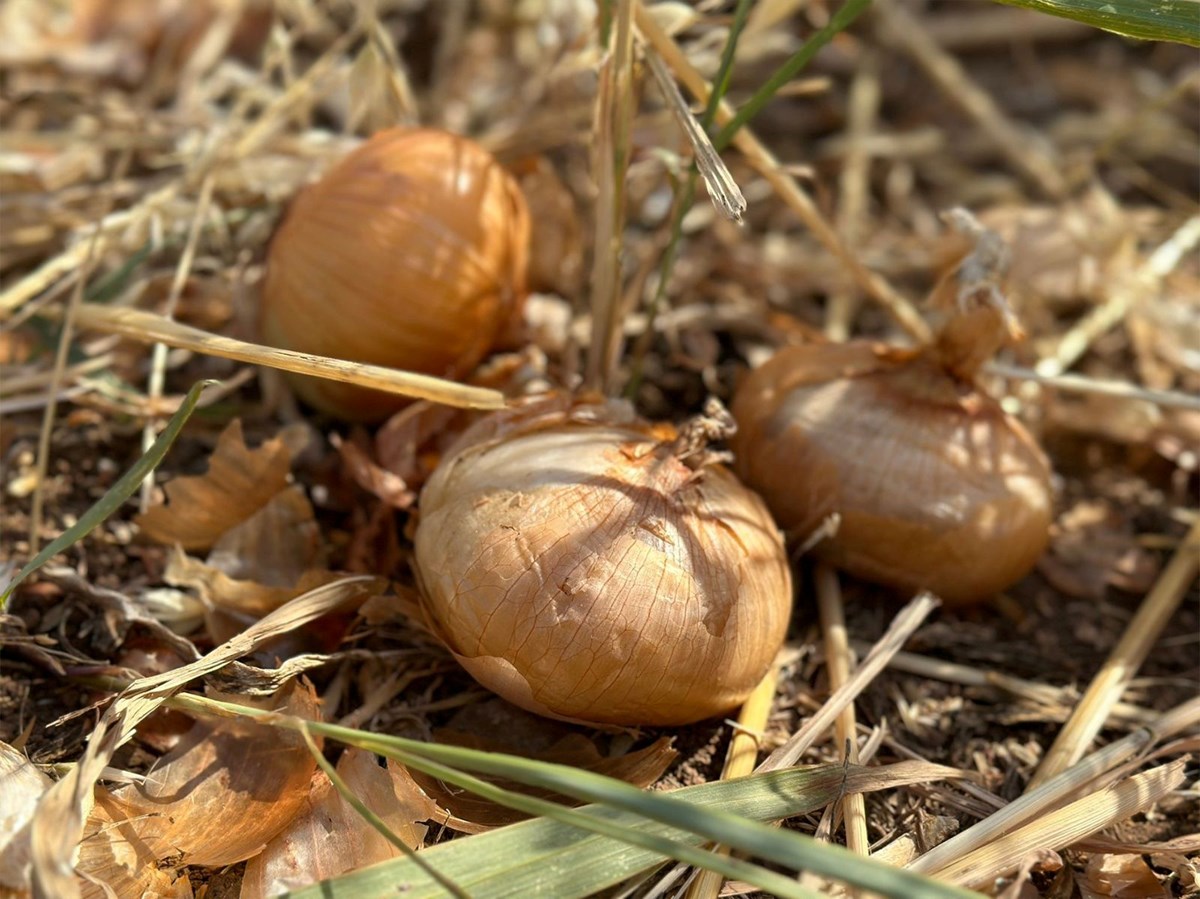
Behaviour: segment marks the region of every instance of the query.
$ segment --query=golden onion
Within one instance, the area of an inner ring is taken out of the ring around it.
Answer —
[[[815,544],[815,554],[858,576],[911,591],[928,588],[950,604],[978,601],[1010,586],[1028,573],[1047,546],[1052,515],[1051,472],[1048,461],[1030,434],[976,383],[977,372],[997,348],[1023,335],[998,286],[1008,263],[1007,249],[963,210],[952,210],[945,219],[976,246],[935,289],[934,305],[951,311],[929,346],[902,350],[865,342],[795,346],[779,352],[740,384],[731,409],[739,429],[733,440],[737,471],[744,481],[762,493],[781,527],[803,539],[835,513],[841,518],[835,534]]]
[[[261,314],[262,339],[271,346],[453,378],[466,376],[515,322],[524,296],[530,225],[527,210],[517,184],[484,149],[467,139],[443,131],[395,128],[378,133],[297,195],[273,238],[269,253]],[[294,376],[295,390],[310,404],[346,419],[378,420],[406,403],[395,396],[313,378]]]
[[[466,432],[423,489],[415,541],[415,566],[427,615],[439,635],[475,679],[513,703],[540,714],[585,722],[622,725],[679,725],[729,711],[743,700],[763,676],[784,639],[793,598],[783,541],[764,504],[722,465],[697,460],[672,431],[636,420],[625,404],[574,402],[560,398],[490,415]]]

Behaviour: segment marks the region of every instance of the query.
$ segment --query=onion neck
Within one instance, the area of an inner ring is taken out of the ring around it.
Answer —
[[[714,397],[709,397],[701,414],[690,419],[681,426],[677,435],[669,444],[669,456],[697,472],[708,465],[732,461],[729,451],[716,451],[709,448],[711,443],[727,439],[737,432],[737,424],[733,417],[720,401]]]
[[[936,335],[930,350],[943,369],[961,381],[973,382],[984,364],[994,356],[996,352],[1019,339],[1020,331],[1014,332],[1015,319],[1004,305],[1003,311],[989,304],[953,315]]]
[[[971,242],[971,249],[935,288],[930,304],[945,311],[946,317],[928,351],[948,373],[960,380],[973,383],[981,367],[1001,349],[1023,339],[1025,333],[1001,289],[1011,261],[1008,249],[997,233],[987,229],[964,209],[953,209],[942,215],[949,225]]]

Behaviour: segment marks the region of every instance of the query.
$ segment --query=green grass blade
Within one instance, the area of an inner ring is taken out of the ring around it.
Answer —
[[[84,299],[89,302],[106,303],[111,302],[126,290],[136,270],[149,256],[153,249],[152,241],[147,241],[124,262],[111,272],[95,281],[86,288]]]
[[[778,68],[713,139],[713,144],[718,151],[725,149],[733,139],[739,129],[757,114],[774,96],[782,87],[792,80],[831,39],[850,25],[869,6],[870,0],[847,0],[830,19],[826,26],[811,36],[794,55]]]
[[[11,594],[24,579],[52,558],[84,537],[111,515],[137,490],[144,479],[159,465],[195,408],[204,389],[218,382],[210,380],[195,383],[179,408],[150,448],[75,524],[46,546],[20,570],[0,595],[0,610],[4,609]]]
[[[664,855],[543,818],[539,818],[430,848],[421,853],[426,864],[451,877],[475,898],[542,894],[565,898],[590,895],[662,864]],[[838,797],[845,771],[836,765],[783,770],[740,781],[725,781],[677,790],[673,795],[694,805],[698,811],[718,807],[755,820],[767,821],[815,811]],[[410,861],[399,859],[349,874],[293,894],[304,899],[345,896],[394,896],[399,889],[407,899],[442,895],[435,881]],[[699,845],[702,838],[689,832],[665,827],[638,816],[594,804],[575,811],[635,830],[658,834],[675,842]]]
[[[310,721],[195,696],[177,696],[171,706],[194,713],[242,715],[290,729],[310,729],[314,733],[387,756],[504,805],[598,833],[618,841],[754,883],[780,895],[795,895],[790,886],[769,882],[773,871],[694,849],[695,840],[725,844],[759,858],[771,860],[792,869],[803,869],[891,897],[919,895],[936,899],[963,899],[977,894],[860,857],[840,847],[821,843],[794,832],[777,829],[715,807],[701,810],[677,796],[644,791],[622,781],[567,766],[471,749],[426,743],[405,738],[375,734],[331,724]],[[598,817],[594,814],[510,791],[467,774],[463,770],[495,776],[603,806],[657,824],[644,832]],[[663,835],[674,830],[691,834],[692,844]],[[728,783],[744,783],[745,778]]]
[[[817,895],[799,885],[794,879],[750,862],[710,852],[699,847],[692,835],[684,833],[685,840],[677,840],[660,830],[640,829],[555,802],[504,789],[451,767],[434,762],[410,752],[398,752],[394,757],[412,767],[441,780],[488,799],[584,832],[591,832],[651,853],[716,872],[729,879],[741,880],[782,899],[820,899]]]
[[[840,847],[821,843],[794,832],[775,828],[714,808],[699,816],[689,804],[670,795],[642,790],[624,782],[590,772],[566,766],[436,744],[418,744],[404,749],[453,767],[506,778],[524,784],[545,789],[586,802],[598,803],[633,813],[671,827],[695,833],[709,841],[724,844],[753,856],[849,883],[858,888],[892,896],[920,895],[932,899],[961,899],[974,894],[865,859]],[[393,738],[378,738],[380,747]]]
[[[1139,39],[1177,42],[1195,47],[1200,46],[1200,3],[1195,0],[996,0],[1002,3],[1070,19],[1125,36]]]
[[[727,92],[731,79],[737,43],[744,28],[752,5],[752,0],[739,0],[722,54],[717,72],[712,85],[712,89],[701,119],[701,126],[708,131],[714,120],[721,101]]]

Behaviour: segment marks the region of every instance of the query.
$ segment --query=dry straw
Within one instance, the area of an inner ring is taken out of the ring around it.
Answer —
[[[760,743],[760,734],[765,731],[774,700],[779,676],[779,659],[775,660],[767,674],[743,704],[730,744],[720,779],[730,780],[751,774],[754,770]],[[687,892],[687,899],[716,899],[720,893],[723,881],[722,876],[712,871],[703,871],[694,879]],[[719,847],[713,851],[727,855],[730,850],[726,847]],[[854,794],[861,801],[861,794]]]
[[[825,564],[819,564],[816,570],[816,584],[819,612],[825,639],[826,662],[832,691],[840,689],[850,680],[853,666],[853,656],[849,643],[839,582],[837,572]],[[865,805],[861,793],[844,797],[841,804],[848,848],[860,855],[869,855],[869,847]],[[854,703],[847,704],[837,719],[835,730],[839,745],[847,747],[847,762],[854,765],[860,762],[857,744],[857,724]]]
[[[733,143],[810,230],[819,242],[835,255],[861,289],[885,308],[908,334],[922,343],[930,337],[929,328],[911,303],[895,291],[882,277],[866,268],[851,248],[842,241],[836,230],[822,215],[812,199],[747,127],[743,126],[734,137]],[[692,95],[706,102],[712,87],[691,64],[674,40],[661,28],[640,1],[636,3],[635,18],[638,30]],[[716,119],[722,126],[734,118],[734,110],[723,101],[718,108]]]
[[[853,701],[887,665],[892,655],[900,649],[911,635],[940,603],[932,594],[922,593],[909,602],[895,617],[888,629],[849,679],[829,697],[820,710],[781,746],[772,753],[756,770],[769,771],[794,765],[805,751],[819,739]]]
[[[1094,679],[1071,717],[1061,731],[1029,784],[1029,789],[1034,789],[1081,759],[1107,720],[1111,711],[1142,664],[1200,569],[1200,522],[1196,522],[1127,627],[1121,639]]]
[[[158,342],[196,352],[279,369],[464,408],[500,409],[506,402],[500,391],[466,385],[426,375],[269,347],[206,332],[147,311],[82,303],[76,317],[76,326],[120,335],[144,342]]]

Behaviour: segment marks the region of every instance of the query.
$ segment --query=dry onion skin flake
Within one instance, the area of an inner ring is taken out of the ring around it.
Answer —
[[[269,251],[260,322],[263,340],[271,346],[455,379],[466,376],[515,324],[524,298],[530,226],[526,204],[515,181],[485,149],[465,138],[439,130],[394,128],[377,133],[296,196],[274,235]],[[295,390],[314,407],[349,420],[380,420],[408,402],[393,395],[306,376],[289,376]]]
[[[782,538],[765,505],[727,469],[693,449],[687,433],[638,421],[623,403],[556,399],[490,415],[466,432],[423,489],[415,541],[415,565],[430,623],[463,665],[482,684],[522,708],[553,717],[604,725],[680,725],[724,713],[740,704],[766,672],[784,640],[792,605],[791,579]]]

